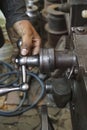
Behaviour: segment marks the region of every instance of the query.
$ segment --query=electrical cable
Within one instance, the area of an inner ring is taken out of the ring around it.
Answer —
[[[18,81],[19,77],[18,73],[15,71],[14,72],[14,68],[9,64],[5,62],[1,61],[0,60],[0,65],[5,68],[3,70],[9,71],[4,73],[5,74],[0,74],[0,87],[9,87],[14,83]],[[9,79],[9,77],[10,79],[12,75],[16,75],[16,79],[15,80],[8,84],[6,83],[5,85],[5,81]]]
[[[6,84],[8,83],[4,84],[2,84],[1,82],[0,87],[10,87],[11,86],[19,80],[19,73],[16,71],[12,71],[14,72],[9,72],[2,74],[0,74],[0,78],[1,77],[9,75],[10,76],[14,74],[16,75],[16,79],[15,80],[10,82],[11,83]]]
[[[0,69],[7,70],[7,72],[10,71],[8,72],[14,71],[14,68],[9,64],[3,61],[0,61],[0,64],[3,68]],[[5,76],[0,80],[0,83],[3,82],[9,78],[9,75]]]
[[[0,116],[7,116],[8,117],[21,115],[23,113],[35,107],[42,98],[43,98],[45,91],[44,83],[42,81],[37,75],[31,72],[27,72],[27,75],[29,75],[35,78],[40,84],[41,88],[41,92],[38,98],[37,98],[33,104],[29,105],[28,104],[26,108],[24,108],[22,107],[25,100],[25,96],[19,105],[15,110],[7,112],[5,111],[0,111]],[[19,72],[15,72],[18,73],[19,73]],[[10,72],[9,73],[10,75]],[[20,74],[21,74],[22,73],[20,73]]]
[[[20,102],[20,104],[16,107],[17,108],[11,111],[7,111],[9,112],[1,110],[0,109],[0,113],[5,113],[9,114],[15,112],[20,109],[25,101],[26,97],[26,93],[25,91],[22,99]]]

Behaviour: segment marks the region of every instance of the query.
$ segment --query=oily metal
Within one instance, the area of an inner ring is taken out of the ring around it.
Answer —
[[[28,56],[22,57],[17,57],[15,61],[16,63],[17,64],[21,66],[23,65],[32,66],[36,66],[40,67],[40,71],[43,73],[48,73],[54,71],[56,69],[65,69],[74,67],[78,67],[78,64],[77,57],[73,52],[63,51],[54,50],[53,48],[47,49],[48,48],[43,49],[43,47],[40,51],[40,54],[35,56],[30,56],[26,57]]]
[[[27,9],[26,14],[30,17],[28,18],[33,18],[37,17],[37,15],[38,7],[34,5],[29,5],[28,7],[27,5]]]
[[[29,6],[30,6],[36,5],[38,8],[40,12],[44,7],[44,1],[42,0],[26,0],[26,7]]]
[[[74,53],[73,55],[73,52],[61,51],[55,50],[51,48],[49,49],[44,48],[46,49],[41,49],[40,52],[40,58],[39,56],[40,60],[39,58],[40,67],[40,71],[46,73],[48,73],[54,71],[54,69],[61,69],[72,68],[73,66],[77,67],[78,65],[77,57]]]
[[[58,7],[62,4],[54,4],[52,5],[47,8],[48,16],[48,29],[50,29],[50,31],[53,30],[51,31],[57,34],[60,33],[66,33],[67,31],[67,27],[65,17],[65,13],[60,11],[59,11]]]
[[[68,32],[66,23],[65,14],[64,12],[59,11],[58,7],[62,6],[60,5],[62,4],[54,4],[50,6],[47,8],[47,14],[48,22],[45,26],[45,28],[48,33],[48,44],[47,42],[48,46],[52,47],[56,48],[55,47],[59,40],[61,36],[67,34]]]

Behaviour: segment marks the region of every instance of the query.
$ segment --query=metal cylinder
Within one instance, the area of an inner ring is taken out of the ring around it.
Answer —
[[[40,71],[43,73],[49,73],[49,72],[54,70],[55,64],[54,66],[55,62],[54,59],[55,61],[54,54],[54,49],[41,49],[40,52],[39,62],[40,64]]]
[[[74,53],[73,55],[73,52],[61,51],[55,51],[55,68],[63,68],[61,69],[70,67],[74,66],[77,66],[77,57]]]
[[[55,79],[54,79],[52,83],[52,91],[54,100],[57,106],[61,108],[65,107],[66,104],[70,101],[71,95],[71,85],[69,81],[69,80],[64,77],[61,78]]]
[[[73,66],[77,66],[78,65],[77,61],[77,57],[74,53],[73,55],[73,52],[67,52],[61,51],[57,51],[51,48],[49,49],[41,49],[40,54],[40,60],[39,58],[40,62],[39,60],[40,66],[40,68],[41,72],[48,73],[54,71],[54,69],[62,69],[71,68]]]
[[[56,33],[66,33],[67,32],[67,28],[65,16],[65,13],[60,11],[59,11],[58,7],[62,4],[54,4],[50,6],[49,6],[47,10],[48,14],[48,28],[51,29],[47,31],[51,31],[51,30],[55,32]]]
[[[26,13],[29,17],[30,18],[38,17],[37,16],[38,7],[34,5],[31,6],[30,4],[28,7],[27,5],[27,9]]]
[[[48,46],[52,47],[56,48],[55,47],[58,42],[58,41],[62,35],[64,35],[68,33],[66,21],[65,17],[65,13],[58,10],[58,7],[62,4],[54,4],[50,6],[47,8],[47,10],[48,16],[47,14],[48,18],[48,22],[45,26],[45,28],[48,33],[48,44],[47,42]]]
[[[37,6],[39,11],[41,11],[44,7],[44,1],[42,0],[25,0],[26,4],[26,7],[36,5]]]

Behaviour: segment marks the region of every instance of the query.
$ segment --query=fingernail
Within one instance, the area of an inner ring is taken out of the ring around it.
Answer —
[[[22,55],[27,55],[28,54],[28,50],[26,49],[22,49],[21,52]]]

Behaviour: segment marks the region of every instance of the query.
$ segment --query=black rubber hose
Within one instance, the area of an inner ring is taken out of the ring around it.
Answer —
[[[35,107],[38,103],[43,97],[45,93],[45,89],[44,84],[40,78],[35,74],[31,72],[28,72],[27,74],[35,78],[40,84],[41,88],[41,92],[38,98],[37,98],[33,104],[29,105],[25,108],[23,108],[19,110],[18,109],[15,111],[11,111],[7,112],[3,111],[0,111],[0,116],[7,116],[8,117],[21,115],[23,113]],[[21,108],[21,107],[20,106],[20,108]]]

